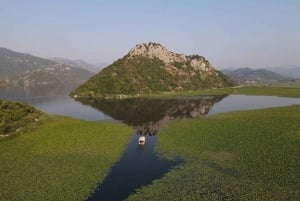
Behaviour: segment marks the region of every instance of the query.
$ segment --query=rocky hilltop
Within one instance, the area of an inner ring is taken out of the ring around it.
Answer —
[[[155,43],[150,43],[148,44],[139,44],[135,47],[130,50],[129,55],[130,58],[134,58],[136,56],[143,56],[147,57],[151,59],[157,58],[164,62],[167,70],[172,73],[184,74],[188,74],[182,70],[182,72],[178,72],[180,71],[179,65],[180,66],[186,69],[189,64],[193,69],[192,70],[196,71],[200,71],[203,75],[208,74],[206,75],[211,75],[216,74],[214,75],[218,76],[218,73],[204,57],[196,55],[190,56],[186,56],[182,54],[173,53],[164,47],[159,44]],[[191,75],[194,75],[196,73],[191,72]]]
[[[170,51],[161,45],[156,43],[145,43],[137,45],[133,48],[123,57],[105,68],[71,93],[75,97],[85,97],[89,96],[98,97],[105,97],[135,95],[147,94],[163,92],[168,92],[194,90],[208,88],[220,88],[230,86],[232,86],[234,83],[222,73],[214,69],[212,65],[203,56],[195,55],[187,56],[182,54],[178,54]]]

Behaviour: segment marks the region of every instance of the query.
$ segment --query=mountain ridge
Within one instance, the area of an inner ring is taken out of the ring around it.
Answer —
[[[17,52],[6,48],[0,48],[0,86],[16,85],[19,86],[33,86],[37,85],[58,84],[67,84],[78,85],[87,80],[92,74],[91,72],[81,68],[70,66],[71,65],[60,64],[50,60],[31,55],[31,54]]]
[[[274,72],[284,76],[293,78],[300,79],[300,66],[292,66],[286,65],[288,66],[276,67],[268,67],[268,69]]]
[[[74,60],[61,57],[53,57],[49,59],[57,63],[62,64],[69,65],[75,67],[77,67],[85,69],[94,73],[98,72],[104,67],[108,65],[107,63],[101,62],[100,62],[96,64],[92,64],[85,61],[81,59],[78,59]]]
[[[254,69],[247,67],[245,68],[239,68],[234,70],[230,70],[226,69],[221,71],[236,82],[241,83],[261,83],[276,82],[280,82],[289,81],[293,79],[282,75],[266,69]]]

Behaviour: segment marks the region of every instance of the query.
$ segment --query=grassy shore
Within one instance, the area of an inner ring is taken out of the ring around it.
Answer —
[[[291,106],[287,107],[242,112],[236,112],[221,114],[204,118],[185,120],[171,124],[162,129],[157,136],[159,141],[158,151],[165,157],[172,157],[179,156],[185,160],[185,164],[171,171],[161,179],[153,182],[153,184],[139,189],[137,193],[130,196],[127,200],[244,200],[300,200],[300,106]]]
[[[132,129],[122,124],[110,123],[89,122],[63,117],[51,117],[41,122],[37,127],[30,131],[8,137],[0,141],[0,200],[68,200],[72,201],[77,200],[85,200],[89,195],[104,178],[113,162],[117,161],[129,140],[132,133]]]
[[[300,98],[300,86],[298,87],[275,86],[241,86],[239,87],[223,88],[209,89],[205,89],[193,91],[175,92],[166,92],[158,94],[143,95],[142,97],[153,98],[160,98],[181,97],[197,96],[202,95],[219,95],[232,94],[253,95],[272,96],[289,97]]]
[[[273,96],[288,97],[292,97],[299,98],[300,96],[300,86],[299,88],[293,87],[277,87],[259,86],[248,86],[244,87],[236,88],[231,88],[231,94],[237,94],[254,95]]]

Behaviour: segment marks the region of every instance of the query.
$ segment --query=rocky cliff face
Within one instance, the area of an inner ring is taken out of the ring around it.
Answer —
[[[181,54],[177,54],[170,51],[164,47],[159,44],[155,43],[151,43],[147,44],[143,43],[144,44],[138,44],[133,48],[128,53],[130,57],[139,56],[139,55],[144,56],[151,58],[158,58],[163,61],[167,64],[171,64],[173,62],[185,62],[187,61],[187,57]]]
[[[156,43],[144,43],[137,45],[133,48],[122,58],[118,60],[104,69],[74,91],[72,93],[73,96],[78,97],[84,97],[88,96],[99,97],[125,96],[129,95],[138,96],[142,94],[147,94],[165,92],[169,92],[191,90],[196,90],[208,88],[218,88],[232,86],[234,83],[230,80],[222,73],[214,69],[212,65],[203,56],[195,55],[187,56],[182,54],[178,54],[170,51],[161,45]]]
[[[178,65],[176,69],[176,64],[182,64],[181,68],[182,66],[185,70],[187,68],[188,64],[192,67],[194,71],[198,71],[202,73],[202,74],[206,74],[210,75],[215,74],[217,77],[218,73],[216,71],[208,61],[202,56],[196,55],[188,56],[181,54],[175,53],[170,51],[161,45],[156,43],[151,43],[147,44],[143,43],[144,44],[139,44],[132,48],[129,53],[128,52],[130,58],[134,58],[136,56],[142,56],[147,57],[153,59],[153,58],[157,58],[164,62],[169,71],[173,73],[178,73]],[[182,70],[181,74],[184,72]]]

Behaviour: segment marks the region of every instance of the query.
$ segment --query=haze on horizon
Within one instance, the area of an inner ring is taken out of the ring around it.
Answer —
[[[217,68],[240,67],[253,67],[253,68],[291,65],[300,66],[300,11],[300,1],[296,0],[232,0],[224,1],[214,0],[210,1],[194,0],[169,0],[161,1],[157,0],[147,1],[136,0],[84,1],[74,0],[60,1],[56,0],[46,1],[29,0],[25,1],[17,0],[0,0],[0,47],[5,47],[14,51],[27,53],[45,58],[54,57],[62,57],[72,59],[82,59],[91,63],[104,62],[110,63],[126,54],[136,43],[149,42],[157,42],[174,52],[186,54],[198,54],[205,57]]]

